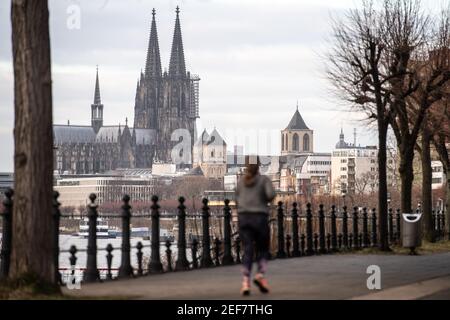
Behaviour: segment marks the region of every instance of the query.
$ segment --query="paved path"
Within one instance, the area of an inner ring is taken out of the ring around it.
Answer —
[[[254,299],[354,299],[360,298],[389,299],[394,298],[425,299],[450,299],[450,253],[432,255],[414,256],[384,255],[330,255],[295,258],[270,261],[267,276],[273,289],[270,295],[262,295],[254,288],[250,297]],[[240,284],[240,265],[148,276],[134,279],[92,284],[83,284],[81,290],[63,290],[66,294],[81,297],[124,297],[136,299],[242,299],[239,294]],[[366,283],[368,276],[366,270],[369,265],[378,265],[381,269],[381,291],[372,291],[367,289]],[[415,294],[411,294],[411,288],[414,289]]]

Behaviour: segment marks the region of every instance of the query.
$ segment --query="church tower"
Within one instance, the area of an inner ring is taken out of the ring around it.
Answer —
[[[155,9],[152,10],[152,16],[145,68],[141,73],[136,85],[134,129],[150,129],[155,130],[155,160],[166,162],[174,161],[171,156],[172,149],[178,142],[172,141],[172,134],[179,129],[188,130],[178,136],[186,136],[187,131],[190,136],[190,150],[182,150],[192,154],[193,145],[196,138],[195,126],[196,120],[199,116],[198,107],[198,89],[199,77],[186,71],[186,67],[179,14],[180,10],[177,6],[169,67],[167,71],[162,72],[161,61],[155,15]]]
[[[313,153],[313,130],[309,129],[306,124],[299,112],[297,102],[297,108],[291,120],[288,125],[285,129],[281,131],[281,155],[299,155]]]
[[[135,102],[135,110],[134,127],[137,128],[156,129],[157,125],[158,109],[161,103],[161,78],[162,74],[160,52],[155,17],[156,13],[154,8],[152,11],[152,19],[145,66],[145,73],[141,73],[137,84]]]
[[[170,141],[172,134],[175,130],[184,129],[188,131],[190,135],[190,148],[189,152],[192,154],[194,141],[196,140],[195,131],[195,120],[198,116],[198,85],[199,77],[190,75],[190,72],[186,72],[186,68],[179,13],[179,7],[177,7],[174,31],[168,72],[164,72],[163,77],[163,95],[162,108],[158,118],[157,156],[159,160],[166,162],[172,162],[171,153],[172,149],[177,142]]]
[[[94,96],[94,101],[92,105],[91,106],[91,125],[96,133],[99,133],[98,132],[103,125],[103,105],[101,102],[99,83],[98,68],[97,66],[96,77],[95,89]]]

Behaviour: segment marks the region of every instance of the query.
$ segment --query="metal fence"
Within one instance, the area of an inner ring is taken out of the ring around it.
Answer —
[[[62,284],[66,283],[105,281],[175,271],[183,271],[237,264],[241,263],[242,245],[239,237],[237,223],[233,216],[229,202],[226,198],[221,212],[212,212],[207,199],[203,199],[203,205],[200,213],[187,213],[184,197],[180,197],[177,213],[161,213],[158,197],[152,196],[151,212],[132,214],[129,195],[124,195],[121,214],[109,215],[99,215],[95,194],[91,194],[87,212],[88,225],[87,246],[79,249],[74,243],[69,249],[60,250],[59,245],[61,219],[72,219],[73,215],[62,215],[60,211],[59,194],[55,190],[53,201],[53,229],[55,277]],[[322,204],[314,210],[310,203],[303,207],[293,202],[290,208],[280,201],[274,209],[269,220],[272,238],[271,258],[289,258],[356,250],[378,246],[379,234],[376,210],[362,207],[354,207],[350,212],[346,206],[339,210],[334,205],[326,209]],[[8,277],[11,250],[13,194],[13,190],[8,190],[5,195],[2,225],[1,262],[0,278]],[[121,245],[115,247],[110,243],[102,247],[98,247],[97,226],[99,216],[110,219],[121,219]],[[131,245],[131,219],[147,219],[151,226],[149,244],[144,244],[140,241]],[[400,210],[388,209],[388,237],[390,245],[399,244],[401,233],[401,217]],[[160,224],[163,219],[172,219],[177,226],[177,233],[174,238],[160,239]],[[445,218],[443,212],[433,212],[434,227],[438,240],[445,237]],[[77,261],[81,254],[86,256],[85,267],[77,267]],[[69,266],[61,266],[60,261],[63,254],[69,261]],[[103,258],[106,262],[105,267],[99,267],[98,261]],[[120,253],[120,265],[115,258],[116,252]],[[200,232],[194,231],[201,228]]]

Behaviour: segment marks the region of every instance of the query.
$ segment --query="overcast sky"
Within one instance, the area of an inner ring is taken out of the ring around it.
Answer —
[[[247,129],[258,130],[270,130],[276,133],[285,128],[293,114],[299,100],[299,109],[307,125],[314,130],[314,149],[318,152],[331,152],[343,124],[347,140],[352,141],[353,127],[358,129],[358,144],[376,144],[376,134],[356,121],[361,115],[347,113],[344,107],[332,99],[324,73],[323,57],[330,40],[330,16],[340,15],[359,2],[352,0],[287,0],[281,1],[243,0],[184,0],[178,1],[122,0],[49,0],[52,61],[54,123],[90,124],[90,105],[93,100],[96,64],[99,65],[101,95],[104,106],[104,124],[124,123],[127,116],[132,126],[136,83],[141,69],[144,68],[152,8],[156,9],[157,27],[163,68],[168,67],[175,15],[175,6],[180,5],[180,16],[187,69],[200,77],[200,111],[199,130],[205,127],[209,130],[216,126],[220,133]],[[13,171],[13,81],[11,53],[10,1],[0,1],[0,171]],[[72,15],[68,11],[74,4],[80,8],[80,28],[71,29],[66,26]],[[279,137],[268,152],[279,153]],[[227,141],[230,147],[234,141]]]

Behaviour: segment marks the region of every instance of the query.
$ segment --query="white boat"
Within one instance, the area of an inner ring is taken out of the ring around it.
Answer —
[[[109,228],[108,222],[99,217],[98,219],[97,217],[97,226],[96,230],[97,238],[115,238],[117,234],[118,233],[114,230]],[[80,237],[87,238],[89,234],[89,219],[87,218],[83,218],[80,222],[78,236]]]

